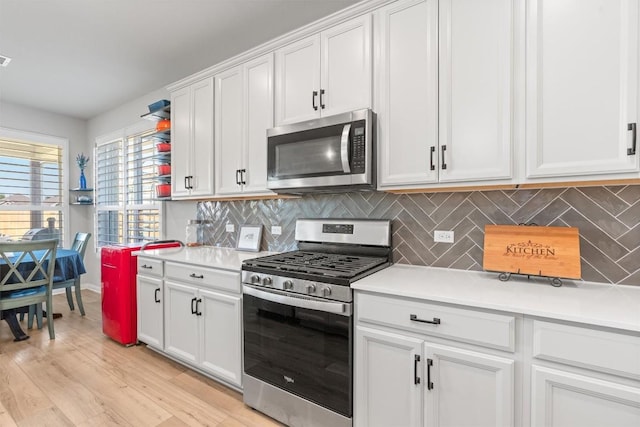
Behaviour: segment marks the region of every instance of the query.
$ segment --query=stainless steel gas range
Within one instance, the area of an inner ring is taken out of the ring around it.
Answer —
[[[350,284],[391,264],[391,224],[389,220],[302,219],[297,221],[295,234],[299,250],[245,261],[242,267],[244,336],[244,403],[290,426],[324,426],[339,427],[352,425],[353,391],[353,295]]]

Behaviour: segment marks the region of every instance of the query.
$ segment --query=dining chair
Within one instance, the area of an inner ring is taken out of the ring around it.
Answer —
[[[25,242],[0,243],[0,310],[14,309],[27,306],[31,307],[36,306],[42,308],[42,302],[46,302],[47,320],[50,339],[55,339],[53,322],[52,295],[57,239]],[[41,324],[42,311],[39,309],[39,324]]]
[[[80,275],[74,279],[53,283],[53,290],[65,288],[66,295],[70,310],[74,311],[74,305],[72,295],[71,287],[75,287],[76,301],[81,315],[84,316],[85,312],[81,295],[81,290]],[[73,242],[70,249],[78,252],[84,263],[84,257],[87,245],[91,237],[91,233],[76,232]]]

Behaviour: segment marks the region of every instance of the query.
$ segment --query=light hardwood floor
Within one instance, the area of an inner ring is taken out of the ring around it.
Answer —
[[[63,314],[62,318],[54,320],[56,340],[49,340],[46,322],[42,330],[29,330],[30,340],[15,342],[6,322],[0,321],[0,426],[137,426],[215,426],[228,427],[251,426],[281,426],[277,422],[244,405],[240,394],[182,366],[148,349],[144,345],[129,347],[122,346],[102,335],[100,294],[84,289],[82,296],[87,316],[81,317],[77,310],[70,312],[64,294],[54,296],[55,311]],[[26,318],[22,324],[26,332]]]

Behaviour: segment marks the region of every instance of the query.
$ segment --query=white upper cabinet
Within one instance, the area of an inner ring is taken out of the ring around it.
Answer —
[[[215,104],[216,195],[241,195],[270,193],[267,189],[267,146],[266,131],[273,126],[273,54],[267,54],[219,74],[215,78],[216,91]]]
[[[242,70],[240,66],[215,76],[215,156],[216,162],[215,173],[216,177],[215,184],[217,194],[233,194],[241,191],[241,182],[240,173],[242,157],[242,143],[243,139],[242,118],[243,110],[242,99]]]
[[[371,28],[371,15],[364,15],[328,29],[320,33],[295,42],[276,50],[276,124],[281,125],[364,108],[371,108],[372,65]]]
[[[439,150],[439,181],[444,182],[507,179],[512,177],[512,109],[513,67],[512,63],[513,41],[513,0],[439,0],[439,102]]]
[[[435,165],[437,154],[435,148],[438,143],[438,81],[437,77],[438,67],[437,0],[405,0],[388,5],[377,12],[376,37],[379,55],[376,62],[376,104],[379,156],[379,186],[400,186],[408,184],[437,182],[438,175]]]
[[[172,176],[171,182],[173,198],[189,197],[189,190],[187,181],[191,168],[190,162],[191,140],[191,95],[190,88],[186,87],[171,93],[171,131],[173,143],[171,172]]]
[[[273,98],[273,85],[274,79],[273,75],[274,65],[273,54],[271,53],[244,64],[244,103],[245,107],[244,112],[245,146],[244,158],[245,162],[242,166],[245,170],[243,189],[244,193],[272,193],[267,188],[267,145],[266,130],[274,126]]]
[[[371,107],[372,85],[371,15],[365,15],[331,28],[321,33],[321,44],[320,107],[321,115],[326,116]]]
[[[513,0],[403,0],[381,8],[377,14],[376,102],[375,110],[378,114],[379,156],[379,186],[401,188],[444,182],[471,182],[512,178],[513,52],[514,47]]]
[[[634,172],[638,170],[638,159],[632,139],[638,118],[638,59],[640,55],[638,39],[639,9],[637,0],[532,0],[527,3],[526,18],[527,22],[526,95],[526,176],[530,178]]]
[[[172,198],[198,198],[212,196],[214,192],[213,179],[214,148],[213,143],[213,78],[207,78],[171,93],[172,141]]]

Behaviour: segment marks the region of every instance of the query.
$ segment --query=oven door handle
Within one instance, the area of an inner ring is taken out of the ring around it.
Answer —
[[[344,126],[341,138],[341,160],[344,173],[350,173],[349,156],[349,136],[351,127],[351,123]]]
[[[268,301],[287,305],[302,308],[337,314],[347,316],[351,316],[351,305],[345,303],[315,300],[292,296],[276,291],[264,291],[247,285],[243,285],[243,294],[250,295]]]

